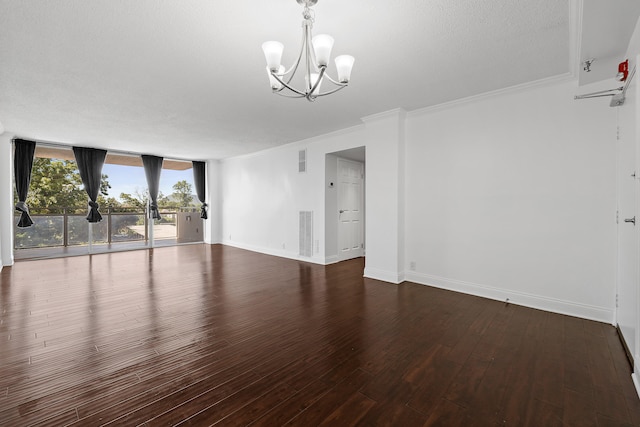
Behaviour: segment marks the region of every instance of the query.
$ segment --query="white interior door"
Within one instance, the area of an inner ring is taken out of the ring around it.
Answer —
[[[637,212],[637,195],[640,172],[637,168],[637,120],[636,116],[637,94],[636,75],[627,92],[625,103],[618,108],[618,175],[617,179],[618,205],[618,263],[616,304],[617,308],[616,315],[618,324],[629,350],[637,361],[638,353],[638,271],[639,264],[638,255],[638,228],[640,224],[631,220],[639,220]]]
[[[339,247],[338,256],[339,260],[344,260],[364,256],[364,228],[363,197],[364,167],[363,163],[338,158],[338,237]]]

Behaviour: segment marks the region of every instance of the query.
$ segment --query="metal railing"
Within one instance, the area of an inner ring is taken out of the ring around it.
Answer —
[[[86,212],[63,208],[56,211],[50,209],[49,214],[42,210],[31,214],[34,224],[27,228],[19,228],[16,225],[20,214],[15,216],[14,227],[14,249],[22,249],[87,245],[89,241],[89,225],[86,219]],[[122,209],[114,210],[106,207],[101,213],[103,218],[101,222],[95,223],[91,232],[93,245],[105,244],[149,241],[149,221],[147,213],[138,209]],[[178,239],[178,223],[177,219],[179,212],[194,212],[194,208],[160,209],[162,220],[154,220],[154,240]]]

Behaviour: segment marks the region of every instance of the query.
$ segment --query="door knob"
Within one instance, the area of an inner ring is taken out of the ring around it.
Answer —
[[[339,210],[340,215],[342,213],[344,213],[344,210]]]
[[[635,225],[635,216],[631,218],[624,219],[624,222],[629,223],[633,223],[634,227]]]

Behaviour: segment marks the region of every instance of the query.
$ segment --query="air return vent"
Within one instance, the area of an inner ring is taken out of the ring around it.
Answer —
[[[299,150],[299,155],[298,166],[299,172],[306,172],[306,149],[302,150]]]
[[[313,211],[299,211],[299,256],[311,257],[313,253]]]

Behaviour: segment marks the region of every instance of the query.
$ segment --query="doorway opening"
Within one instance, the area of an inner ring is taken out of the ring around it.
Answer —
[[[326,180],[325,201],[325,260],[326,264],[364,256],[366,251],[365,226],[366,217],[365,212],[365,177],[366,151],[365,146],[326,154],[325,159],[325,176]]]

